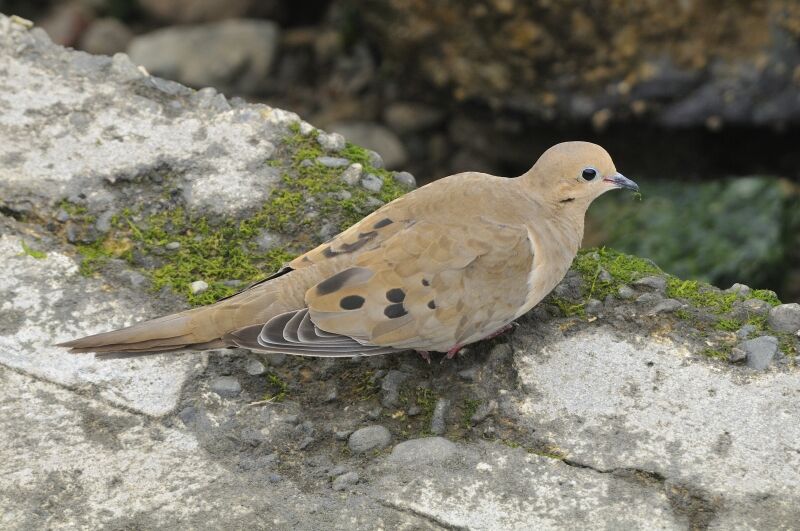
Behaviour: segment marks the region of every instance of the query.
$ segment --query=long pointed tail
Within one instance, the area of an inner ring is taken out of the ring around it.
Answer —
[[[116,353],[143,354],[172,351],[186,348],[199,350],[224,347],[225,343],[219,337],[218,333],[213,326],[203,326],[209,307],[197,308],[136,324],[126,328],[93,335],[58,344],[60,346],[69,348],[71,353],[95,352],[99,354]]]

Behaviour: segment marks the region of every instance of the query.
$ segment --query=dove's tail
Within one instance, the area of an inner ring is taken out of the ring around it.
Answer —
[[[129,355],[134,355],[173,351],[183,349],[193,349],[200,350],[225,347],[226,345],[220,338],[220,334],[210,322],[212,307],[193,309],[133,325],[129,327],[113,331],[92,335],[56,345],[69,348],[71,353],[95,352],[99,355],[103,355],[123,353]]]

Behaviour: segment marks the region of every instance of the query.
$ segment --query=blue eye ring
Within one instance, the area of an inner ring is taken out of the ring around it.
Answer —
[[[595,168],[591,167],[587,167],[582,170],[581,174],[581,178],[585,181],[592,181],[596,179],[600,174]]]

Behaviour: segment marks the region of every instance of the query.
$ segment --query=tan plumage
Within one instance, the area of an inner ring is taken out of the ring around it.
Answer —
[[[583,142],[568,142],[551,147],[522,177],[506,178],[471,172],[450,176],[413,191],[376,211],[328,242],[295,259],[276,274],[234,296],[210,305],[114,331],[64,343],[72,352],[133,353],[240,346],[262,351],[325,356],[370,355],[409,349],[453,352],[461,346],[482,339],[526,312],[546,296],[565,275],[581,243],[585,211],[595,198],[614,187],[636,188],[635,184],[617,173],[610,156],[599,146]]]

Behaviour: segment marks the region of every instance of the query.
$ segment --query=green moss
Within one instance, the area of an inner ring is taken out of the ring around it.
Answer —
[[[679,309],[673,312],[673,314],[678,318],[684,320],[688,320],[692,318],[691,314],[686,310],[684,309]]]
[[[266,377],[269,389],[265,395],[264,400],[279,402],[283,401],[288,396],[288,384],[277,375],[273,373],[267,373]]]
[[[733,319],[723,318],[716,322],[714,326],[717,330],[726,331],[735,331],[739,329],[743,325],[742,321],[737,319]]]
[[[463,404],[462,411],[462,424],[465,429],[469,429],[472,425],[471,418],[476,412],[481,403],[481,400],[471,399],[465,399]]]
[[[358,399],[363,401],[368,400],[375,396],[379,391],[379,387],[374,376],[374,371],[369,370],[361,374],[354,389],[355,394]]]
[[[727,345],[723,345],[716,348],[706,348],[701,351],[701,355],[711,358],[716,359],[727,361],[731,352],[732,346]]]
[[[438,397],[434,391],[428,388],[420,387],[415,388],[415,400],[417,405],[422,410],[419,416],[423,424],[422,432],[428,435],[430,428],[430,424]]]
[[[44,252],[35,250],[28,246],[24,239],[21,243],[22,251],[21,255],[26,255],[38,260],[46,258],[47,254]]]

